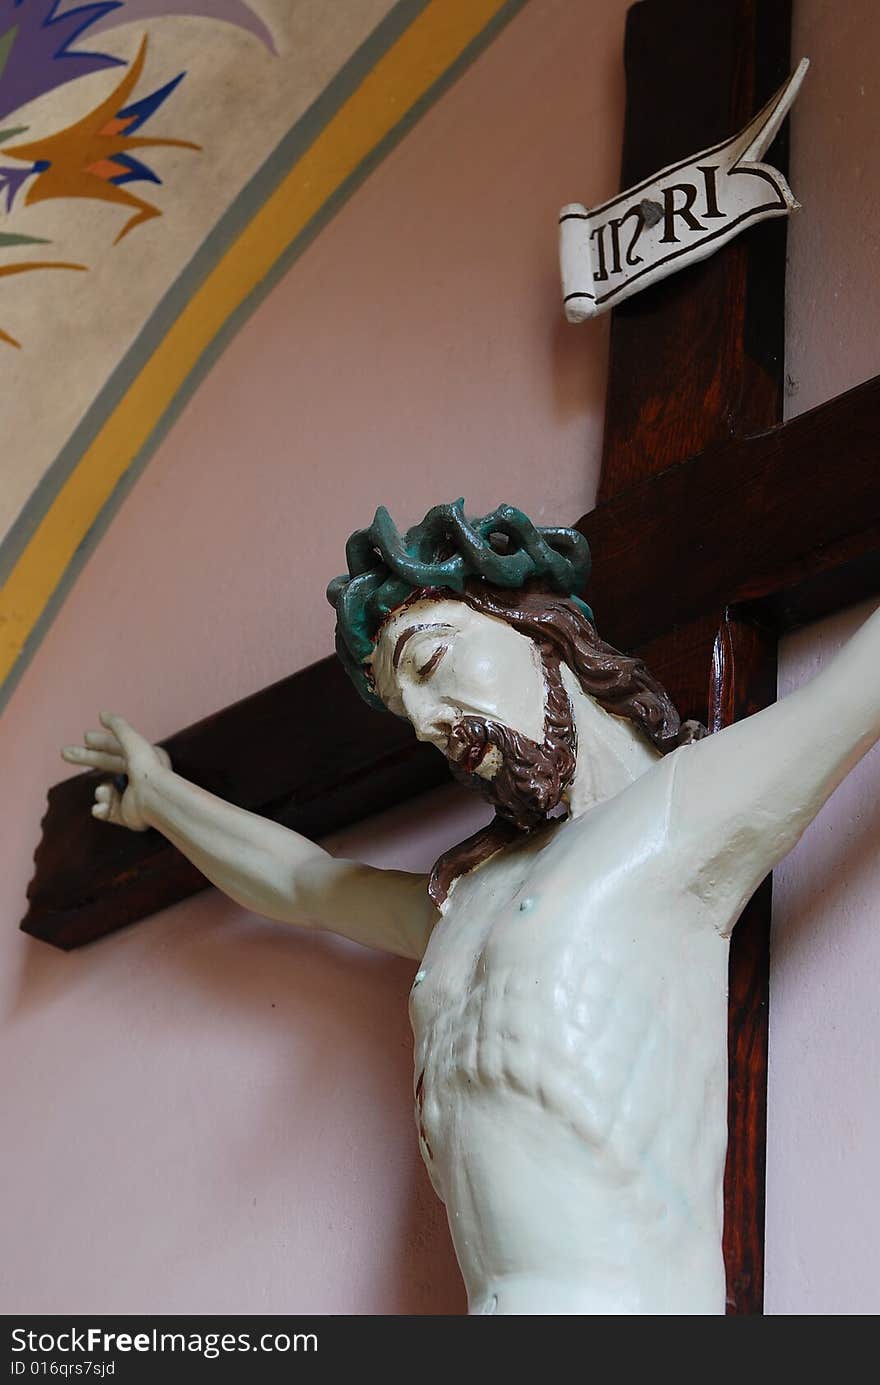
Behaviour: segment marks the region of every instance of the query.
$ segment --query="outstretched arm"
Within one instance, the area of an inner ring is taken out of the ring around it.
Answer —
[[[336,859],[308,839],[269,820],[229,804],[175,774],[164,751],[151,745],[120,717],[102,713],[103,731],[87,732],[84,746],[66,747],[62,754],[69,763],[128,776],[128,784],[122,795],[109,782],[98,786],[92,811],[99,819],[138,830],[156,827],[213,883],[244,907],[274,919],[336,932],[365,945],[419,960],[438,915],[427,894],[427,877]]]
[[[743,904],[761,880],[794,845],[837,785],[880,737],[880,609],[871,616],[835,658],[810,683],[762,711],[679,752],[674,791],[675,810],[685,847],[692,847],[701,877],[700,892],[741,898]]]

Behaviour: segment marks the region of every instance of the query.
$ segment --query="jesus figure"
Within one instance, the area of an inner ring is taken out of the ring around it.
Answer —
[[[330,584],[340,655],[363,697],[402,716],[496,807],[494,823],[442,857],[429,878],[338,860],[301,835],[222,801],[176,775],[166,755],[115,714],[63,755],[69,762],[127,777],[96,787],[94,816],[134,830],[157,828],[220,888],[246,908],[288,923],[329,930],[417,963],[409,1006],[415,1045],[414,1099],[421,1153],[443,1202],[473,1314],[722,1314],[726,1308],[721,1215],[726,1133],[728,944],[733,927],[755,888],[796,842],[834,788],[880,735],[880,612],[868,621],[830,667],[792,696],[710,737],[695,723],[682,724],[668,696],[642,664],[603,643],[580,596],[590,563],[585,539],[571,529],[539,529],[511,506],[468,521],[461,501],[433,508],[422,523],[401,536],[384,509],[347,544],[348,573]]]

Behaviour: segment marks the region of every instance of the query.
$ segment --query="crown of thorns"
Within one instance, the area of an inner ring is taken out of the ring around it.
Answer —
[[[468,578],[480,578],[497,587],[516,589],[535,578],[545,579],[549,588],[574,600],[590,621],[593,617],[591,609],[574,594],[586,584],[591,564],[588,541],[571,528],[535,527],[522,511],[504,504],[483,518],[466,519],[463,498],[452,503],[434,506],[420,523],[401,535],[385,507],[378,507],[371,527],[353,532],[346,546],[347,573],[332,580],[326,593],[337,614],[336,651],[363,698],[373,706],[383,706],[371,687],[364,664],[371,658],[379,628],[392,611],[420,588],[443,588],[461,593]]]

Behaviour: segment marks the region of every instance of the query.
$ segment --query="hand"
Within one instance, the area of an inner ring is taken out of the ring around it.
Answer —
[[[84,736],[85,745],[64,747],[61,752],[63,759],[69,763],[90,769],[104,770],[118,776],[127,776],[128,783],[121,791],[115,784],[103,783],[96,787],[92,812],[95,818],[137,831],[147,830],[150,825],[146,818],[144,805],[145,793],[157,773],[170,768],[170,760],[166,751],[160,747],[152,745],[119,716],[104,712],[99,715],[104,731],[87,731]]]

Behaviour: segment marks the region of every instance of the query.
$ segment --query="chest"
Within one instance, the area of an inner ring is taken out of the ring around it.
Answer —
[[[724,954],[675,864],[675,850],[666,830],[663,785],[654,793],[633,795],[630,804],[604,805],[585,818],[564,824],[497,856],[454,884],[442,919],[434,931],[411,994],[410,1013],[416,1036],[443,1016],[448,1021],[491,1006],[509,1016],[516,1012],[536,1026],[549,1023],[553,1014],[599,1026],[625,995],[627,1009],[636,1013],[692,1004],[708,969],[714,975]]]

